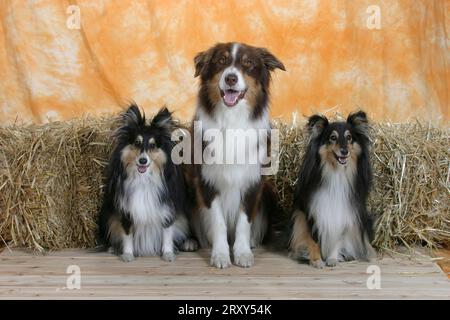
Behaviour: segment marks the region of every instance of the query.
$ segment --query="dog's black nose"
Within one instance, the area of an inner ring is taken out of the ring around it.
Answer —
[[[342,148],[341,147],[340,152],[342,156],[347,156],[348,154],[348,149],[346,148]]]
[[[147,163],[147,159],[145,158],[140,158],[139,160],[139,164],[144,165]]]
[[[238,80],[238,78],[236,74],[229,74],[225,77],[225,81],[227,85],[232,86],[236,84]]]

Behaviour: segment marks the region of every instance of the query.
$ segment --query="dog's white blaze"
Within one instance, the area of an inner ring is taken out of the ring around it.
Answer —
[[[347,237],[353,233],[348,233],[356,224],[356,213],[351,204],[350,197],[352,185],[353,174],[346,172],[346,168],[342,166],[335,170],[324,164],[323,170],[322,183],[318,191],[313,195],[311,203],[310,212],[315,220],[316,228],[319,234],[322,254],[325,259],[341,259],[340,255],[343,249],[343,245],[348,243]]]
[[[219,84],[220,89],[224,91],[228,89],[232,89],[238,91],[242,91],[246,89],[247,85],[243,76],[242,72],[237,68],[235,66],[236,59],[238,50],[239,50],[240,45],[236,43],[233,45],[231,53],[232,57],[232,64],[223,71],[220,79]],[[229,74],[234,74],[237,76],[238,80],[237,82],[234,86],[230,87],[230,86],[226,84],[225,79]],[[224,106],[222,106],[226,108],[228,107]]]
[[[232,54],[232,60],[233,58],[232,62],[234,62],[231,64],[234,64],[236,60],[237,54],[238,51],[240,46],[239,43],[234,43],[232,49],[231,56]]]

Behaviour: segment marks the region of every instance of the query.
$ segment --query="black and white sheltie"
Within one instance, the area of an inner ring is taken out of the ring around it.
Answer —
[[[193,126],[192,132],[197,136],[205,138],[208,132],[218,132],[222,138],[212,142],[208,146],[214,145],[225,158],[232,154],[228,144],[227,134],[231,132],[258,132],[259,139],[247,144],[244,151],[236,156],[267,154],[267,136],[270,129],[269,114],[269,95],[270,73],[276,69],[286,70],[284,65],[272,54],[267,50],[240,43],[231,42],[218,44],[207,50],[198,54],[195,58],[195,76],[200,76],[200,87],[194,121],[201,124],[201,128]],[[193,214],[193,229],[201,247],[212,247],[210,264],[219,268],[227,268],[230,264],[230,243],[236,266],[249,267],[255,262],[251,248],[260,244],[265,237],[268,227],[269,212],[276,206],[277,196],[270,185],[261,174],[261,163],[251,163],[248,159],[242,163],[203,163],[195,165],[192,176],[192,184],[196,190],[196,209]],[[238,144],[247,138],[243,134],[237,134]],[[206,149],[204,143],[202,153]]]
[[[369,157],[369,134],[367,117],[364,112],[360,111],[349,116],[346,122],[335,122],[329,123],[327,118],[319,115],[310,116],[307,128],[310,135],[309,142],[299,174],[294,197],[291,235],[289,247],[291,254],[294,258],[308,257],[311,265],[320,268],[324,266],[323,258],[328,266],[335,266],[338,261],[353,260],[367,260],[374,255],[374,251],[370,244],[373,235],[372,220],[367,210],[366,203],[371,183],[371,167]]]
[[[171,151],[174,144],[171,140],[171,133],[176,127],[171,115],[167,108],[162,108],[148,124],[144,116],[136,105],[131,105],[127,111],[121,116],[121,125],[114,134],[115,146],[107,170],[107,181],[100,216],[99,226],[100,236],[103,243],[121,257],[123,261],[133,261],[135,256],[160,255],[167,261],[174,261],[174,249],[179,248],[186,250],[195,249],[195,244],[189,238],[189,225],[184,211],[186,207],[185,182],[183,174],[178,166],[174,165],[171,159]]]

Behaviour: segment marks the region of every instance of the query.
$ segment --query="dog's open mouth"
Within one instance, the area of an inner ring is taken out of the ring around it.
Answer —
[[[147,165],[138,165],[137,168],[138,172],[141,173],[145,173],[147,170],[149,166]]]
[[[342,165],[343,165],[347,164],[348,156],[342,157],[343,156],[338,156],[337,154],[333,152],[334,155],[337,161]]]
[[[235,106],[239,101],[240,100],[245,96],[246,90],[240,91],[229,89],[224,91],[220,90],[221,95],[224,102],[226,106],[231,107]]]

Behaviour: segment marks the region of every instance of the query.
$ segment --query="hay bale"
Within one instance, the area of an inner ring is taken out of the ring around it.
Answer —
[[[11,242],[15,245],[28,247],[41,251],[45,249],[57,249],[71,247],[88,247],[94,245],[95,216],[98,209],[102,176],[102,163],[109,151],[107,140],[110,131],[109,120],[80,119],[67,122],[56,122],[41,126],[11,126],[0,129],[0,222],[0,234],[5,242]]]
[[[402,244],[408,246],[417,244],[432,247],[439,245],[450,245],[450,130],[437,128],[417,122],[409,124],[387,124],[374,126],[374,144],[372,161],[374,166],[374,187],[369,201],[370,207],[377,217],[375,246],[383,248],[393,248],[397,244]]]
[[[91,247],[95,245],[96,216],[100,205],[103,170],[110,151],[110,132],[115,125],[111,118],[94,119],[87,118],[36,126],[12,126],[0,128],[0,242],[42,250],[76,247]],[[370,199],[370,207],[377,217],[375,246],[381,249],[392,249],[398,244],[423,244],[430,246],[450,245],[450,131],[416,123],[406,124],[375,124],[373,128],[374,144],[373,149],[374,187]],[[297,125],[278,122],[275,126],[280,129],[280,141],[281,151],[279,172],[273,179],[277,186],[284,207],[288,209],[292,201],[292,194],[305,144],[304,123]]]

